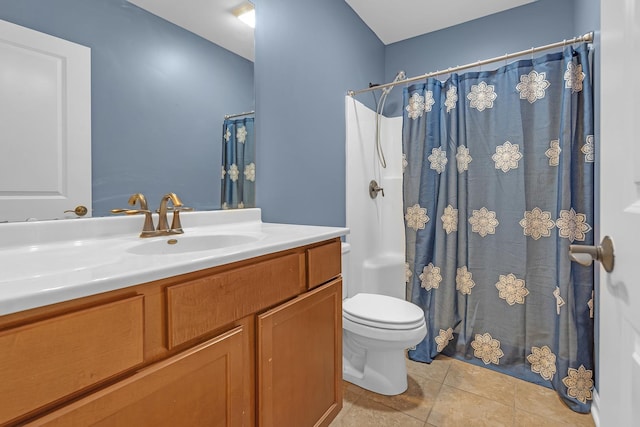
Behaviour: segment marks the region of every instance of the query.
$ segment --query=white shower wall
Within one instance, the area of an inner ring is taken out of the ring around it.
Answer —
[[[402,117],[391,118],[381,117],[381,143],[386,160],[387,167],[382,169],[376,153],[376,113],[348,95],[345,99],[346,123],[346,225],[351,230],[346,240],[351,246],[351,250],[348,276],[350,281],[348,293],[349,298],[359,292],[383,294],[405,299],[405,280],[404,276],[405,248],[402,190]],[[376,180],[384,190],[384,198],[380,192],[374,200],[370,198],[368,188],[371,180]]]

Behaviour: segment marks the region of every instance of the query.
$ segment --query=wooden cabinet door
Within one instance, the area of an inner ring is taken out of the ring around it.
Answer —
[[[262,427],[298,427],[327,426],[342,408],[342,331],[341,280],[337,279],[258,316],[258,407],[258,425]]]
[[[146,368],[133,376],[35,421],[30,426],[111,426],[115,427],[134,426],[174,427],[179,426],[243,426],[244,414],[251,409],[247,407],[248,402],[243,402],[243,376],[248,370],[244,363],[243,351],[244,341],[248,339],[241,326],[166,360]]]
[[[135,367],[143,364],[144,296],[136,296],[72,312],[0,331],[0,425],[22,418],[29,414],[67,398]]]

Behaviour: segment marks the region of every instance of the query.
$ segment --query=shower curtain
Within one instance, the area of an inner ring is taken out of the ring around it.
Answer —
[[[428,330],[426,338],[408,353],[412,360],[429,362],[442,353],[555,389],[564,401],[576,412],[589,412],[593,385],[593,266],[586,267],[569,261],[569,244],[593,245],[594,203],[594,151],[593,104],[588,45],[582,45],[533,59],[517,61],[495,70],[451,75],[444,83],[435,79],[405,88],[403,133],[404,199],[407,260],[407,291],[409,299],[424,309]]]
[[[254,117],[249,117],[237,119],[226,119],[223,124],[221,180],[222,178],[221,205],[222,209],[255,207],[255,183],[256,171],[255,158]]]

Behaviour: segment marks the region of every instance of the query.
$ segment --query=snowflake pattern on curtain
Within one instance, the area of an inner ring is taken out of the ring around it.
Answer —
[[[566,386],[568,390],[567,392],[570,397],[573,397],[583,403],[592,399],[592,390],[594,385],[592,377],[593,377],[593,371],[585,369],[586,368],[582,365],[577,369],[569,368],[567,375],[562,381]]]
[[[490,211],[485,207],[483,207],[479,210],[473,210],[472,215],[468,222],[472,225],[472,231],[479,234],[480,236],[485,237],[490,234],[495,234],[496,227],[500,224],[496,217],[496,211]]]
[[[570,88],[574,93],[582,91],[583,83],[584,77],[585,79],[585,74],[582,70],[582,65],[580,64],[576,65],[572,62],[568,62],[566,70],[564,74],[565,86],[566,88]]]
[[[585,142],[585,143],[581,149],[581,152],[584,154],[585,158],[585,162],[589,163],[593,163],[595,159],[594,136],[592,135],[587,135]]]
[[[422,274],[419,275],[419,279],[421,280],[421,285],[424,289],[429,290],[438,288],[441,281],[442,281],[442,277],[440,273],[440,268],[435,266],[431,263],[424,267]]]
[[[463,266],[458,268],[456,272],[456,290],[460,291],[463,295],[467,295],[471,294],[472,289],[475,285],[475,283],[472,279],[472,272],[468,271],[467,266]]]
[[[586,233],[592,230],[590,225],[586,221],[586,215],[582,213],[576,213],[572,207],[570,210],[560,210],[560,217],[556,221],[556,225],[559,230],[560,237],[567,238],[570,242],[579,241],[584,241],[586,237]]]
[[[449,234],[457,230],[458,220],[458,210],[454,208],[449,204],[445,209],[443,214],[441,218],[443,225],[444,230]]]
[[[499,281],[495,285],[499,292],[499,298],[504,299],[511,307],[515,304],[525,304],[525,297],[529,295],[529,291],[525,286],[525,281],[522,279],[518,279],[514,274],[510,273],[506,275],[500,275]]]
[[[232,164],[227,172],[232,182],[236,182],[239,176],[239,170],[237,165],[236,164]]]
[[[551,218],[551,213],[547,211],[542,211],[539,207],[535,207],[532,211],[525,211],[524,218],[518,223],[522,226],[525,236],[529,236],[536,240],[540,239],[542,237],[551,237],[551,229],[555,228],[555,222]]]
[[[428,158],[430,165],[431,169],[435,170],[439,175],[444,171],[448,160],[446,156],[446,152],[440,147],[432,148],[432,154]]]
[[[474,350],[474,356],[480,359],[487,365],[491,363],[498,365],[499,363],[499,359],[503,357],[504,354],[500,347],[501,346],[500,341],[496,340],[488,333],[477,334],[471,344]]]
[[[471,92],[467,95],[467,99],[469,99],[471,108],[475,108],[479,111],[483,111],[486,109],[492,109],[495,101],[498,95],[495,92],[495,87],[492,85],[487,85],[487,83],[483,81],[476,85],[472,85]]]
[[[546,73],[537,73],[534,69],[528,74],[520,76],[520,83],[516,84],[516,89],[520,94],[520,98],[528,100],[528,102],[532,104],[536,101],[545,97],[545,90],[550,87],[550,82],[546,80]]]
[[[555,367],[556,357],[548,346],[546,345],[540,348],[534,346],[531,349],[531,354],[527,356],[527,359],[531,365],[532,372],[540,374],[540,376],[546,380],[551,381],[556,372],[556,365]]]
[[[470,162],[473,160],[469,153],[469,149],[462,145],[457,148],[456,158],[457,164],[458,173],[462,173],[468,170]]]
[[[496,153],[491,157],[495,163],[495,168],[501,170],[505,173],[513,169],[518,168],[518,163],[523,157],[519,150],[519,145],[506,141],[504,144],[496,147]]]
[[[255,169],[255,162],[254,164],[253,162],[248,164],[245,168],[244,173],[245,179],[251,182],[255,182],[255,178],[256,174]]]
[[[553,292],[553,296],[555,297],[556,301],[556,309],[557,315],[560,315],[561,309],[565,304],[565,300],[561,297],[560,292],[560,288],[556,286],[555,290]]]
[[[413,206],[408,208],[405,217],[407,226],[417,231],[419,229],[424,229],[426,224],[430,219],[427,215],[427,211],[426,208],[422,208],[417,204]]]
[[[561,149],[559,145],[559,140],[551,140],[550,143],[550,148],[545,151],[545,156],[549,157],[549,166],[558,166],[560,157]]]
[[[403,167],[407,256],[406,273],[408,296],[424,310],[429,336],[408,353],[411,359],[429,362],[440,352],[496,367],[515,376],[554,388],[566,404],[578,412],[588,412],[593,391],[593,268],[572,263],[566,255],[570,243],[593,244],[593,177],[597,148],[593,126],[592,88],[587,43],[533,60],[521,60],[492,71],[451,74],[444,83],[434,79],[404,88]],[[591,332],[569,331],[569,324],[589,328]],[[526,327],[518,326],[526,318]]]
[[[254,117],[243,117],[245,118],[226,119],[223,124],[222,143],[221,199],[221,208],[225,209],[255,207],[255,192],[256,170],[253,129]]]
[[[405,262],[405,283],[409,283],[410,280],[413,275],[413,272],[411,271],[409,263]]]
[[[410,104],[406,106],[406,110],[408,113],[409,118],[414,119],[414,120],[420,117],[422,117],[425,110],[425,98],[419,94],[414,93],[411,98],[409,103]]]
[[[447,330],[440,329],[439,331],[439,335],[433,339],[436,341],[438,351],[442,351],[448,344],[450,340],[451,342],[454,338],[453,334],[453,330],[450,326]]]
[[[449,113],[455,108],[458,100],[457,89],[457,87],[453,86],[452,86],[447,90],[445,104],[446,108],[446,112]]]
[[[245,126],[239,126],[237,132],[236,137],[238,142],[241,143],[245,143],[247,135],[247,130]]]

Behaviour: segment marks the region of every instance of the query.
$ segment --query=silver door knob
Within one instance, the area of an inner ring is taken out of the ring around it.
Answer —
[[[571,260],[585,266],[591,265],[594,260],[601,262],[602,265],[606,272],[611,272],[614,267],[614,248],[612,239],[608,236],[605,236],[602,240],[601,244],[597,246],[579,245],[569,245],[569,256]]]

